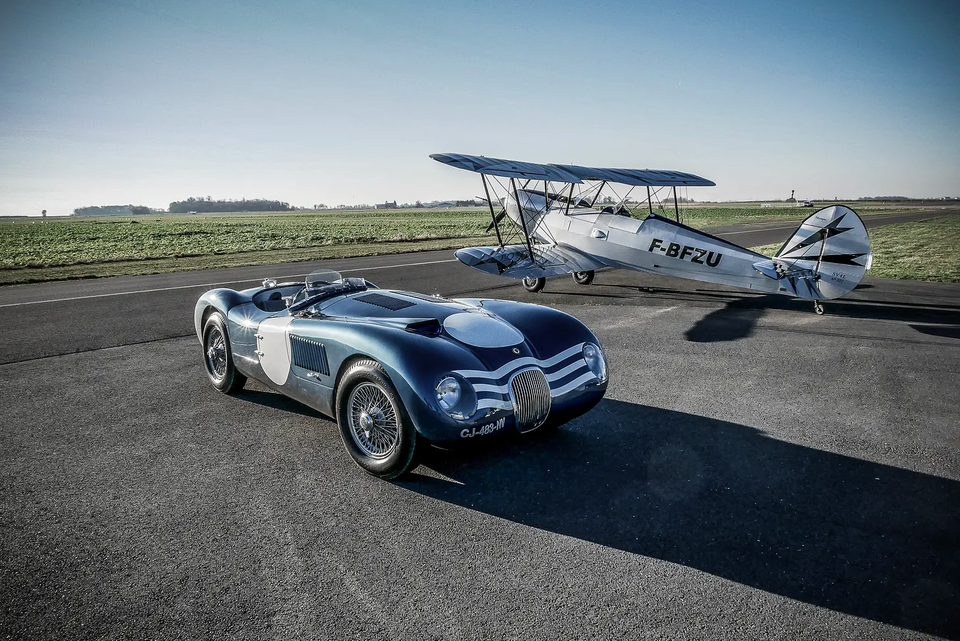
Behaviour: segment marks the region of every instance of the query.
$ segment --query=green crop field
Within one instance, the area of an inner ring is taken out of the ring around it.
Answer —
[[[878,227],[869,231],[874,259],[872,268],[866,275],[874,277],[959,283],[960,279],[960,259],[955,251],[960,244],[960,216],[952,215],[919,221]],[[751,248],[768,256],[779,250],[780,244]]]
[[[465,237],[483,235],[489,216],[485,210],[419,211],[412,212],[377,213],[353,211],[333,214],[168,216],[114,219],[109,218],[30,221],[0,224],[0,268],[43,267],[135,260],[370,243]]]
[[[216,267],[264,264],[448,248],[495,242],[494,233],[485,231],[491,217],[484,207],[434,210],[345,210],[318,212],[186,215],[10,220],[0,222],[0,284],[189,270]],[[753,222],[802,219],[813,210],[794,207],[761,207],[755,204],[713,205],[685,205],[680,209],[684,222],[698,228]],[[893,208],[858,206],[860,213],[889,213]],[[647,212],[640,208],[635,214],[642,218]],[[672,216],[672,207],[659,212]]]

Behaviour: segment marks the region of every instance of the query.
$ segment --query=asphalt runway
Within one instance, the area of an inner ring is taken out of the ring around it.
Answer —
[[[327,266],[389,286],[430,293],[508,298],[555,306],[579,317],[600,337],[610,359],[611,385],[602,404],[549,437],[512,438],[461,451],[434,451],[410,478],[393,484],[368,477],[348,459],[332,421],[253,382],[238,398],[218,394],[206,382],[190,313],[199,294],[220,282],[246,288],[266,276],[301,276],[317,264],[299,264],[0,288],[0,317],[6,329],[0,363],[3,408],[0,588],[3,638],[633,639],[738,638],[960,638],[960,407],[956,394],[960,365],[960,286],[871,279],[817,317],[808,302],[623,271],[600,271],[594,285],[580,288],[568,278],[551,279],[542,295],[462,266],[446,251],[324,262]],[[721,229],[740,245],[783,241],[792,229]]]

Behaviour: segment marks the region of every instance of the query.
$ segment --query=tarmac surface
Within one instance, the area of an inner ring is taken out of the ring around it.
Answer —
[[[323,262],[325,266],[389,286],[430,293],[508,298],[558,307],[580,318],[598,335],[610,360],[611,384],[600,406],[548,436],[496,440],[470,449],[430,452],[422,466],[400,483],[368,477],[348,459],[333,421],[254,382],[237,398],[218,394],[205,379],[191,317],[196,298],[212,286],[250,287],[265,276],[301,278],[318,264],[295,264],[0,288],[0,319],[6,328],[0,356],[2,495],[0,499],[0,638],[627,639],[631,638],[960,638],[960,285],[868,279],[845,299],[825,302],[826,316],[816,316],[809,302],[624,271],[602,270],[589,288],[556,277],[541,294],[529,294],[517,284],[463,267],[446,251]],[[783,241],[795,225],[724,229],[720,235],[746,246]]]

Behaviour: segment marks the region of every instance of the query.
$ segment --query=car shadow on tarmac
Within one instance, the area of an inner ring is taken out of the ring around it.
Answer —
[[[331,417],[326,416],[310,407],[274,391],[268,390],[256,381],[249,381],[245,389],[236,394],[235,398],[267,407],[298,414],[306,417],[332,421]],[[263,387],[264,391],[257,389],[250,389],[251,386]]]
[[[760,429],[694,415],[606,399],[584,419],[577,420],[551,434],[489,442],[478,450],[430,450],[423,465],[456,482],[415,473],[399,484],[409,490],[535,528],[682,565],[761,590],[841,612],[918,631],[960,638],[960,482],[814,449],[770,438]]]

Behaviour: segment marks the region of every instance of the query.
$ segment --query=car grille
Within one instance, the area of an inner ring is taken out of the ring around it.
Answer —
[[[545,422],[551,407],[551,400],[550,389],[542,370],[535,367],[518,372],[512,379],[510,385],[511,396],[515,413],[517,428],[522,432],[533,430],[540,426]]]

